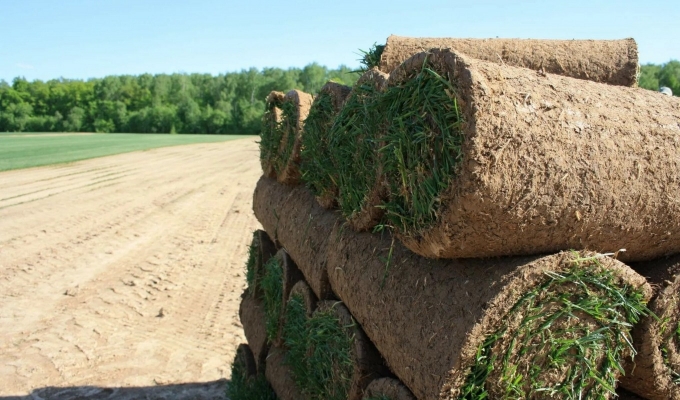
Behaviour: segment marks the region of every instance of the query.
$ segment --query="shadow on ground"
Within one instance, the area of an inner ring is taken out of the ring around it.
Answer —
[[[73,400],[77,399],[90,400],[226,400],[226,389],[229,382],[226,378],[211,382],[162,385],[147,387],[132,387],[110,388],[91,386],[67,387],[47,387],[33,390],[29,395],[21,396],[0,396],[0,400]]]

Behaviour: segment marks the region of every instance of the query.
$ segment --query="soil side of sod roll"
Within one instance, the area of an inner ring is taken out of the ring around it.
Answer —
[[[381,55],[380,70],[390,73],[404,61],[415,54],[435,48],[450,48],[474,58],[500,64],[526,68],[533,70],[614,85],[633,87],[637,85],[638,63],[638,51],[636,42],[632,38],[617,40],[557,40],[511,39],[414,38],[391,35],[387,40],[386,45]]]
[[[634,263],[630,266],[647,278],[655,292],[654,296],[649,305],[650,310],[658,317],[647,317],[633,329],[633,336],[638,353],[633,363],[629,366],[627,374],[621,381],[621,386],[649,400],[680,400],[680,254],[670,257],[647,262]]]
[[[339,222],[333,213],[328,213],[321,207],[311,209],[299,203],[299,193],[310,193],[304,186],[292,187],[289,192],[282,193],[275,180],[262,177],[255,188],[253,208],[255,215],[266,231],[295,257],[297,265],[302,272],[308,285],[312,288],[318,299],[323,300],[336,299],[329,282],[326,264],[326,251],[329,244],[328,226]],[[280,224],[284,220],[295,220],[297,224]]]
[[[282,133],[280,125],[282,121],[283,113],[281,108],[285,95],[284,93],[276,91],[271,91],[266,99],[266,108],[263,115],[262,128],[260,135],[260,160],[263,174],[271,178],[276,178],[275,161],[282,138]]]
[[[393,378],[384,377],[373,380],[366,389],[363,400],[416,400],[412,393],[398,380]]]
[[[280,400],[298,400],[305,399],[296,386],[292,378],[289,368],[285,363],[285,349],[279,347],[273,346],[270,351],[267,360],[266,377],[276,394]]]
[[[276,246],[265,231],[261,230],[256,230],[253,235],[253,239],[248,252],[248,258],[246,268],[246,279],[248,286],[248,290],[251,296],[258,298],[263,297],[259,283],[262,278],[264,264],[273,256],[276,254],[277,250]]]
[[[437,258],[465,258],[548,253],[568,249],[589,249],[606,252],[628,249],[619,256],[624,261],[648,260],[680,251],[680,203],[668,193],[680,193],[680,101],[649,90],[606,85],[548,74],[543,76],[534,71],[476,60],[447,50],[432,50],[412,57],[391,73],[386,95],[396,98],[389,110],[391,120],[399,119],[407,128],[391,123],[381,163],[390,189],[390,201],[385,204],[386,216],[406,246],[420,255]],[[451,99],[433,103],[421,102],[420,84],[432,87],[430,95]],[[435,111],[412,109],[421,106]]]
[[[266,328],[264,307],[261,300],[255,298],[244,292],[240,305],[239,311],[239,315],[249,347],[253,354],[257,366],[257,370],[263,372],[265,368],[265,362],[269,347]]]
[[[344,106],[336,118],[329,133],[333,147],[330,157],[337,183],[339,208],[351,228],[357,231],[372,229],[380,220],[384,212],[379,206],[386,196],[380,165],[378,161],[378,149],[383,145],[381,141],[387,122],[376,103],[387,86],[389,75],[382,73],[375,67],[364,73],[358,80]]]
[[[285,184],[294,185],[299,184],[301,175],[299,170],[300,158],[300,153],[304,123],[309,113],[313,100],[313,96],[307,93],[297,90],[290,90],[285,96],[282,106],[282,120],[280,126],[282,133],[282,137],[274,165],[278,181]]]
[[[336,207],[337,187],[337,179],[332,176],[333,170],[330,160],[330,152],[329,131],[337,114],[341,110],[346,99],[350,92],[351,87],[328,81],[320,90],[319,94],[315,97],[304,125],[302,136],[302,146],[300,152],[300,171],[302,180],[316,196],[319,204],[326,208],[332,208]]]
[[[612,396],[604,386],[596,383],[590,374],[614,388],[620,370],[609,362],[622,362],[630,350],[625,339],[630,340],[627,326],[610,321],[634,321],[644,310],[643,302],[651,296],[651,290],[644,279],[622,263],[607,257],[582,255],[582,262],[575,259],[579,254],[565,253],[544,257],[459,260],[436,260],[420,257],[386,236],[342,230],[339,223],[329,219],[336,214],[327,211],[320,215],[316,211],[321,209],[307,190],[286,187],[266,178],[260,178],[254,199],[254,208],[259,219],[265,209],[260,202],[278,198],[283,203],[295,203],[303,215],[314,214],[327,222],[310,235],[330,237],[327,253],[329,275],[333,288],[381,354],[391,371],[419,398],[479,398],[478,394],[504,399],[503,390],[531,391],[528,387],[512,385],[520,371],[529,377],[535,365],[541,368],[533,383],[558,392],[545,391],[547,398],[570,398],[559,391],[575,387],[579,395],[599,394],[603,400]],[[595,346],[590,355],[583,355],[578,341],[570,343],[564,357],[551,358],[554,344],[564,338],[560,332],[585,339],[593,335]],[[548,317],[556,319],[546,326],[555,326],[542,341],[525,330],[541,328]],[[278,220],[280,230],[299,224],[297,216],[283,213]],[[595,316],[570,309],[569,301],[596,314],[607,304],[606,315]],[[508,367],[484,362],[498,358],[506,361]],[[467,397],[462,392],[471,388],[478,391]],[[287,246],[292,255],[300,259],[294,248]],[[517,355],[519,350],[528,350],[527,356]],[[514,348],[513,336],[522,346]],[[572,313],[579,319],[562,318]],[[548,364],[550,358],[559,361],[556,365]],[[576,376],[566,372],[573,366]],[[540,398],[535,392],[525,396]],[[552,310],[550,304],[563,304]],[[517,331],[524,323],[528,328]],[[597,287],[608,289],[601,293]]]
[[[230,400],[276,400],[276,396],[264,375],[264,371],[258,373],[255,365],[255,361],[252,352],[247,344],[242,344],[238,346],[235,358],[232,364],[231,377],[226,393]]]

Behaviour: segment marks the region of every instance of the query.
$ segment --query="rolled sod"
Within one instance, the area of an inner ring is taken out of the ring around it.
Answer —
[[[288,193],[282,194],[275,180],[262,177],[255,190],[253,208],[255,215],[266,231],[270,233],[278,241],[290,252],[293,247],[297,266],[302,272],[307,283],[312,289],[317,297],[322,300],[337,299],[332,291],[328,278],[326,251],[329,244],[329,238],[327,234],[328,224],[341,223],[332,213],[328,213],[321,207],[311,209],[307,207],[300,207],[295,193],[310,193],[305,187],[300,185]],[[297,224],[280,224],[283,217],[287,219],[294,218]],[[287,197],[280,198],[281,194]]]
[[[227,395],[230,400],[276,400],[276,396],[263,374],[258,374],[252,352],[247,344],[241,344],[238,348],[235,358],[232,364],[231,377],[227,390]]]
[[[261,299],[253,298],[248,292],[244,292],[242,298],[239,309],[239,315],[246,339],[253,354],[257,367],[257,371],[264,371],[265,367],[265,362],[269,348],[269,341],[267,337],[267,333],[264,307]]]
[[[342,214],[347,218],[349,226],[355,230],[360,231],[371,229],[379,222],[383,214],[383,209],[379,207],[386,196],[377,152],[382,145],[382,140],[387,122],[380,110],[378,102],[387,85],[388,76],[374,68],[365,72],[356,83],[349,97],[334,122],[329,134],[333,150],[330,155],[330,165],[333,170],[330,175],[335,177],[334,181],[337,187],[339,208]]]
[[[510,39],[410,38],[392,35],[387,40],[385,47],[381,53],[380,68],[383,72],[390,73],[406,60],[415,54],[435,48],[448,48],[477,59],[505,65],[513,66],[607,84],[633,87],[637,85],[638,63],[638,51],[636,41],[631,38],[616,40],[558,40]]]
[[[313,99],[312,95],[303,92],[298,90],[290,90],[285,96],[281,106],[282,110],[282,116],[280,125],[281,135],[281,142],[277,154],[274,158],[274,168],[278,181],[285,184],[298,184],[300,180],[300,152],[302,140],[302,134],[305,121],[309,113]]]
[[[257,298],[261,298],[262,294],[259,283],[262,278],[264,264],[276,253],[276,246],[265,231],[261,230],[256,230],[253,234],[253,239],[248,250],[248,258],[246,264],[246,277],[247,289],[250,294]]]
[[[280,400],[300,400],[305,398],[297,388],[292,378],[289,367],[285,364],[286,350],[279,347],[273,346],[267,359],[266,377],[276,394]]]
[[[387,372],[380,355],[344,305],[337,301],[321,301],[312,316],[307,321],[306,354],[304,358],[298,361],[306,365],[306,373],[301,377],[295,377],[302,393],[313,399],[342,400],[361,400],[366,387],[371,380]],[[294,362],[298,360],[288,360]]]
[[[326,208],[332,208],[336,205],[337,189],[337,183],[332,175],[333,169],[330,163],[329,131],[337,114],[341,109],[352,88],[333,82],[327,82],[321,89],[319,94],[315,97],[304,124],[300,154],[301,161],[300,166],[301,179],[317,197],[320,204]]]
[[[680,255],[647,262],[642,262],[630,265],[648,280],[655,292],[649,307],[656,317],[648,317],[632,331],[638,353],[626,377],[622,379],[621,385],[628,390],[648,399],[653,400],[669,399],[676,400],[680,399]]]
[[[413,395],[398,379],[384,377],[373,380],[367,387],[364,395],[363,400],[417,400]]]
[[[286,250],[282,248],[264,266],[264,271],[261,283],[263,306],[265,317],[266,334],[268,341],[278,346],[281,342],[281,333],[282,315],[292,287],[299,281],[303,279],[303,275]]]
[[[437,258],[460,258],[549,253],[567,249],[590,249],[606,252],[628,249],[619,256],[624,261],[649,260],[680,251],[680,205],[670,193],[680,193],[679,165],[680,143],[680,101],[648,90],[606,85],[554,75],[543,76],[530,70],[480,61],[444,49],[415,55],[391,73],[384,96],[385,112],[389,123],[380,158],[390,197],[384,205],[386,224],[393,226],[405,246],[423,256]]]
[[[282,108],[284,97],[284,93],[276,91],[272,91],[267,97],[265,111],[263,115],[262,128],[260,135],[260,159],[261,165],[264,175],[272,178],[276,178],[275,163],[275,157],[277,157],[282,138],[282,133],[281,126],[283,113]]]
[[[314,235],[331,237],[326,252],[329,276],[333,289],[362,327],[391,370],[418,398],[477,399],[485,397],[494,399],[517,398],[611,398],[625,360],[632,353],[630,327],[646,313],[645,303],[651,296],[651,289],[645,279],[617,260],[600,254],[567,252],[549,256],[458,260],[433,260],[416,255],[385,234],[354,233],[329,220]],[[303,214],[318,214],[321,209],[307,190],[283,186],[267,178],[261,178],[257,186],[253,204],[258,218],[262,221],[260,202],[274,199],[297,204]],[[279,220],[280,230],[299,223],[295,216],[282,213]],[[286,241],[287,235],[282,243],[295,258],[302,259]]]

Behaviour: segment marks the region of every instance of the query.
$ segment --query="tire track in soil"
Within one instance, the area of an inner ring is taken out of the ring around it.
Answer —
[[[0,395],[25,395],[32,390],[48,386],[73,387],[91,385],[110,387],[149,386],[193,382],[209,382],[228,377],[236,346],[245,339],[237,315],[240,292],[244,286],[243,266],[251,232],[259,226],[252,213],[252,193],[260,172],[255,141],[248,139],[218,144],[192,145],[90,160],[63,167],[25,170],[26,178],[17,171],[11,171],[13,181],[38,188],[31,176],[42,179],[45,186],[53,186],[57,176],[67,175],[79,189],[0,210],[0,370]],[[116,185],[93,190],[97,174],[78,172],[106,169],[109,173],[126,168],[128,172]]]

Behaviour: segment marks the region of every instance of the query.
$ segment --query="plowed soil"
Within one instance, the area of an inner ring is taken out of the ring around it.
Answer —
[[[172,388],[177,388],[176,398],[222,398],[237,346],[245,340],[238,316],[239,298],[245,284],[244,263],[253,230],[259,227],[252,211],[252,193],[261,172],[255,138],[219,143],[181,146],[125,154],[69,164],[0,173],[0,396],[49,393],[85,397],[89,394],[108,392],[145,398],[173,397]]]

